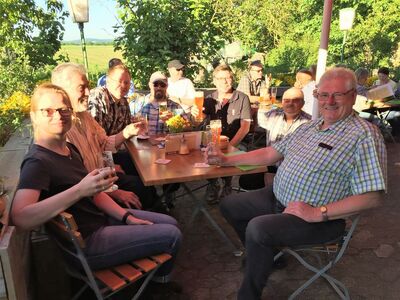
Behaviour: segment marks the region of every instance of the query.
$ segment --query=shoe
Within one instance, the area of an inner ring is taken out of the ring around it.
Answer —
[[[209,205],[213,205],[218,203],[219,201],[220,186],[218,182],[219,181],[211,181],[207,187],[206,192],[206,200]]]

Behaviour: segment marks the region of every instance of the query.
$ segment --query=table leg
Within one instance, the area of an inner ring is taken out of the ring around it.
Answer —
[[[198,213],[202,212],[211,224],[212,226],[219,234],[228,244],[233,250],[233,254],[236,256],[240,256],[244,253],[243,252],[237,248],[234,244],[228,237],[222,229],[215,221],[205,208],[204,201],[195,196],[185,183],[182,183],[183,188],[184,188],[189,196],[195,201],[196,205],[188,223],[188,227],[190,227]]]

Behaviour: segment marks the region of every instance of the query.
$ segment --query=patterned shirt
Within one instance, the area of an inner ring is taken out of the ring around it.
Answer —
[[[72,127],[67,133],[67,140],[76,146],[82,156],[85,167],[90,172],[99,167],[98,160],[98,155],[103,151],[107,151],[107,150],[115,152],[115,135],[111,136],[107,136],[104,130],[94,119],[89,112],[85,111],[83,112],[77,112],[75,121]]]
[[[242,76],[240,80],[238,85],[237,90],[244,93],[249,96],[260,96],[260,89],[266,87],[266,82],[260,79],[253,81],[251,80],[250,75],[248,72]]]
[[[285,136],[290,133],[294,131],[302,124],[307,122],[312,119],[310,115],[302,111],[299,114],[291,124],[287,124],[285,115],[283,109],[279,108],[278,109],[274,109],[267,112],[266,111],[258,110],[258,116],[257,114],[258,121],[258,125],[266,130],[266,146],[270,146],[281,140]]]
[[[385,190],[387,186],[387,165],[386,150],[382,136],[376,126],[353,114],[344,119],[337,122],[327,129],[321,130],[323,118],[303,124],[293,133],[272,146],[285,157],[274,179],[274,192],[278,200],[285,206],[292,201],[302,201],[316,207],[341,200],[347,197],[368,192]]]
[[[159,134],[167,132],[167,126],[163,121],[159,119],[159,103],[155,100],[144,105],[141,111],[142,116],[147,116],[148,124],[148,135],[154,135]],[[174,112],[176,110],[182,110],[181,116],[187,120],[188,120],[188,116],[184,113],[182,107],[178,104],[167,98],[167,107],[168,111]]]
[[[130,109],[126,98],[122,98],[120,101],[116,102],[109,92],[106,87],[98,87],[91,90],[88,101],[89,110],[91,114],[96,120],[104,129],[107,135],[114,135],[122,131],[125,127],[131,123],[131,118]]]

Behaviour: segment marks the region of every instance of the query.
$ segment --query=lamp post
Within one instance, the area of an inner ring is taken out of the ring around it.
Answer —
[[[68,0],[68,4],[71,15],[72,20],[74,23],[78,23],[79,29],[80,30],[81,44],[82,51],[84,63],[87,73],[88,71],[88,61],[87,57],[86,44],[84,34],[84,23],[88,22],[89,20],[89,13],[88,0]]]
[[[341,63],[343,63],[344,57],[344,49],[348,32],[348,31],[352,29],[353,24],[355,16],[355,9],[351,8],[344,8],[339,11],[339,18],[340,30],[344,32],[342,45],[341,52]]]

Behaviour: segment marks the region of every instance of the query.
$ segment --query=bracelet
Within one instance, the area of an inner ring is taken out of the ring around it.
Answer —
[[[127,224],[127,220],[129,216],[133,216],[133,214],[131,212],[127,211],[122,218],[121,222],[125,224]]]

